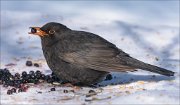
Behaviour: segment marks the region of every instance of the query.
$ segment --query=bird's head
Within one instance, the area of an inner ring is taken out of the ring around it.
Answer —
[[[48,23],[41,27],[30,27],[31,31],[31,32],[28,33],[30,34],[37,35],[41,37],[41,38],[46,37],[57,36],[66,31],[70,29],[68,28],[64,25],[59,23],[53,22],[49,22],[51,23]]]
[[[61,37],[63,34],[64,33],[69,30],[71,30],[64,25],[59,23],[51,22],[49,23],[48,23],[41,27],[29,27],[31,28],[31,32],[28,33],[31,34],[40,36],[42,44],[42,46],[50,46],[52,45],[60,39],[61,39]]]

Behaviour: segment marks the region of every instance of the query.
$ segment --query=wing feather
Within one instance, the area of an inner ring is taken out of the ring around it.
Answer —
[[[76,49],[70,52],[62,52],[64,53],[60,56],[59,57],[65,61],[70,63],[79,65],[96,70],[103,71],[108,71],[106,72],[112,71],[116,72],[133,71],[136,69],[132,67],[129,67],[125,61],[121,59],[124,57],[128,57],[129,55],[124,52],[116,47],[115,45],[96,35],[93,35],[90,33],[89,37],[87,32],[86,35],[82,35],[82,33],[75,33],[78,35],[71,36],[71,40],[73,37],[80,37],[78,38],[74,38],[77,40],[72,40],[70,44],[69,42],[69,46],[67,45],[68,43],[66,43],[66,48]],[[81,39],[83,36],[84,40],[80,39],[81,36]],[[84,49],[79,49],[79,48],[83,48]],[[87,37],[89,38],[86,38]],[[63,42],[63,39],[62,40]]]

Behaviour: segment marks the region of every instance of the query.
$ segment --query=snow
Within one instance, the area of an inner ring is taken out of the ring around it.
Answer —
[[[111,80],[99,83],[100,87],[96,88],[87,87],[83,87],[79,89],[68,87],[56,86],[45,83],[37,85],[31,85],[27,92],[10,95],[6,95],[7,88],[0,86],[1,93],[0,100],[1,104],[78,104],[180,104],[179,83],[180,75],[179,71],[180,65],[180,58],[179,54],[180,50],[179,39],[179,1],[102,1],[52,1],[54,2],[46,1],[43,2],[39,1],[1,1],[1,59],[1,68],[9,68],[12,73],[33,70],[39,70],[49,75],[51,72],[47,65],[42,53],[40,39],[36,36],[28,35],[29,27],[34,26],[41,26],[48,22],[53,21],[62,23],[71,28],[71,29],[80,30],[91,32],[97,34],[115,44],[119,48],[128,53],[133,57],[148,63],[150,63],[176,72],[175,77],[168,77],[140,70],[136,72],[124,73],[112,73],[114,78]],[[27,60],[32,60],[33,62],[37,62],[41,64],[39,68],[35,67],[28,67],[24,65]],[[86,95],[90,89],[94,90],[99,94],[87,98]],[[75,92],[62,93],[64,89],[70,90],[74,90]],[[56,91],[49,92],[52,87],[56,87]],[[17,64],[14,66],[5,66],[10,63]],[[38,93],[40,90],[42,93]]]

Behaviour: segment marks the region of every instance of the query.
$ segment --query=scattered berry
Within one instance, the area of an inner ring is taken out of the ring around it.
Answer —
[[[90,97],[97,94],[94,90],[89,90],[89,93],[85,95],[87,96],[85,97]]]
[[[39,91],[36,93],[43,94],[41,93],[43,92]]]
[[[12,88],[11,91],[14,93],[16,93],[16,88]]]
[[[26,92],[29,87],[26,85],[24,84],[28,83],[32,83],[37,84],[41,81],[40,80],[48,83],[59,82],[60,82],[60,79],[53,73],[50,75],[46,75],[41,73],[41,71],[37,70],[36,72],[32,71],[31,70],[28,74],[26,71],[23,71],[20,75],[19,73],[15,73],[15,75],[12,75],[9,71],[9,70],[5,68],[6,69],[0,69],[0,85],[3,85],[3,87],[12,87],[12,89],[10,89],[7,91],[7,95],[8,93],[9,95],[17,92]],[[56,91],[56,89],[55,88],[51,88],[51,91]],[[68,90],[64,90],[64,93],[68,93]]]
[[[51,88],[51,91],[55,91],[55,88]]]
[[[30,71],[29,73],[30,75],[34,75],[36,73],[34,71]]]
[[[67,93],[68,93],[68,90],[65,90],[62,92]]]
[[[110,80],[112,79],[112,75],[110,74],[109,73],[106,77],[105,81]]]
[[[36,33],[38,31],[34,28],[31,28],[31,33]]]
[[[41,74],[41,71],[38,70],[34,73],[37,74]]]
[[[20,88],[19,87],[18,92],[23,92],[23,90],[24,89]]]
[[[42,74],[41,73],[40,71],[36,71],[35,74],[35,75],[37,79],[41,79]]]
[[[39,67],[39,64],[38,63],[34,63],[35,68],[36,67]]]
[[[9,95],[11,95],[13,92],[10,90],[8,90],[7,93]]]
[[[39,82],[39,79],[34,79],[33,83],[36,84],[40,83]]]
[[[47,82],[48,83],[53,83],[53,80],[50,75],[46,75],[45,78],[45,79]]]
[[[26,66],[32,66],[32,61],[26,61]]]
[[[23,77],[27,76],[27,72],[25,71],[22,72],[22,77]]]
[[[43,74],[41,74],[41,79],[44,80],[45,80],[45,77],[47,77]]]
[[[89,93],[95,93],[95,91],[93,90],[89,90]]]
[[[15,74],[15,79],[20,79],[20,74],[18,73]]]

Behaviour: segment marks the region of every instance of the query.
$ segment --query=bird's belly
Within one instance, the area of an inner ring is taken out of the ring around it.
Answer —
[[[66,82],[70,82],[74,84],[82,84],[87,85],[96,83],[101,81],[107,74],[107,72],[93,70],[88,68],[83,67],[79,65],[69,64],[71,63],[66,62],[59,58],[54,54],[44,54],[45,57],[48,65],[53,72],[62,80]]]

